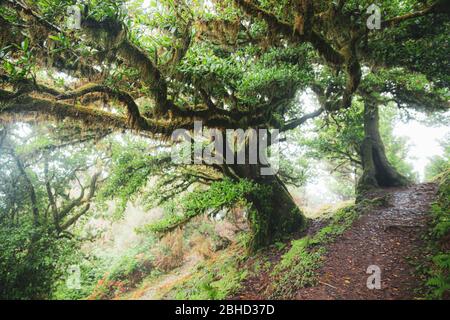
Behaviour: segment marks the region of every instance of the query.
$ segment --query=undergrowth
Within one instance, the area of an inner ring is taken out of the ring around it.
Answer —
[[[248,275],[248,271],[239,267],[246,257],[244,245],[239,243],[234,245],[227,250],[218,254],[214,257],[204,262],[197,266],[196,270],[188,280],[174,287],[168,294],[166,298],[181,300],[222,300],[238,291],[241,286],[241,284]]]
[[[271,274],[274,278],[273,291],[270,298],[274,299],[291,298],[297,290],[304,287],[316,285],[317,281],[316,271],[322,264],[324,255],[326,252],[325,245],[333,241],[350,227],[355,219],[360,215],[356,205],[352,204],[339,209],[332,217],[330,223],[319,231],[313,236],[307,236],[291,242],[291,248],[282,256],[280,261]]]
[[[134,288],[150,273],[155,270],[153,262],[154,258],[151,254],[142,253],[138,254],[132,252],[119,258],[108,271],[106,271],[96,284],[88,298],[93,300],[106,299],[111,299],[116,298]]]
[[[432,204],[431,213],[433,218],[429,234],[430,259],[428,262],[428,267],[426,271],[427,277],[426,285],[428,290],[427,298],[434,299],[445,299],[450,297],[450,253],[448,249],[450,238],[450,170],[447,170],[437,178],[439,185],[438,196],[436,202]]]
[[[325,245],[333,241],[347,230],[359,216],[362,210],[370,206],[380,205],[383,201],[377,199],[370,201],[365,201],[357,205],[353,204],[347,204],[339,209],[333,214],[327,215],[329,223],[314,235],[291,241],[291,247],[281,257],[280,261],[276,264],[264,259],[264,255],[259,254],[249,258],[246,253],[245,239],[243,239],[226,250],[199,265],[190,278],[182,283],[174,287],[165,298],[193,300],[209,299],[216,300],[225,299],[239,292],[245,280],[253,274],[263,271],[268,273],[273,284],[268,293],[271,299],[290,299],[299,288],[315,285],[317,281],[316,270],[321,266],[326,250]],[[277,250],[286,251],[286,244],[279,242],[273,245]]]

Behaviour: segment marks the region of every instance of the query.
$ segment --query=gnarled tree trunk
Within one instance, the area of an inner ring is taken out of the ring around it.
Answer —
[[[213,138],[215,142],[220,141],[220,147],[216,146],[216,152],[222,160],[227,159],[226,163],[218,164],[224,175],[234,180],[246,179],[258,185],[255,191],[247,195],[247,200],[251,205],[248,217],[251,231],[250,251],[254,251],[271,244],[295,231],[299,231],[306,223],[306,219],[296,204],[285,185],[276,174],[278,172],[269,163],[267,159],[267,149],[276,139],[268,141],[268,136],[258,134],[255,130],[239,137],[236,135],[227,137],[224,133]]]
[[[277,176],[267,177],[264,181],[258,181],[263,187],[262,192],[251,196],[252,206],[252,211],[249,217],[252,233],[252,239],[249,247],[253,250],[269,245],[296,231],[300,231],[306,224],[306,218],[296,204],[283,182]]]
[[[392,166],[387,158],[384,145],[379,132],[379,112],[376,103],[369,101],[365,101],[364,120],[364,130],[365,136],[361,148],[361,156],[363,168],[363,174],[358,184],[358,193],[362,194],[371,189],[381,187],[390,187],[403,186],[408,184],[407,178],[402,175]]]
[[[258,190],[248,196],[248,200],[251,204],[248,220],[249,220],[251,231],[250,251],[254,252],[259,249],[269,245],[296,231],[300,231],[306,224],[306,219],[301,210],[299,209],[284,183],[275,175],[260,175],[261,165],[240,165],[234,166],[233,171],[242,179],[246,179],[259,184]]]

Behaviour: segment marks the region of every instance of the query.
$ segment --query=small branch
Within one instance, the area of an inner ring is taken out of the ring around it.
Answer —
[[[338,289],[338,288],[327,283],[320,281],[319,282],[319,283],[327,286],[336,290]]]
[[[300,118],[287,122],[281,129],[280,131],[283,132],[288,131],[294,129],[303,124],[307,121],[311,119],[315,118],[321,115],[325,110],[321,108],[317,110]]]
[[[71,99],[83,96],[92,93],[105,93],[123,103],[127,106],[127,110],[130,124],[132,128],[141,129],[145,127],[146,121],[141,115],[138,107],[133,98],[127,93],[117,90],[115,90],[103,85],[91,84],[83,87],[75,91],[63,94],[59,94],[56,98],[59,100],[64,100]]]
[[[48,174],[48,161],[47,156],[44,161],[44,170],[45,182],[46,190],[49,201],[49,208],[51,208],[53,220],[55,226],[57,230],[60,230],[59,221],[59,215],[56,203],[55,198],[51,190],[50,181]]]
[[[395,17],[382,22],[382,28],[386,28],[393,27],[405,21],[425,16],[429,14],[445,13],[450,14],[450,7],[446,0],[441,0],[436,2],[430,6],[422,10],[407,14],[400,16]]]
[[[15,153],[12,149],[11,154],[15,161],[20,173],[24,179],[27,185],[28,190],[32,208],[33,216],[33,222],[34,226],[38,226],[39,224],[39,208],[37,202],[37,197],[35,189],[32,183],[25,170],[25,168],[21,160]]]
[[[48,29],[54,31],[58,33],[61,33],[62,31],[59,27],[49,22],[42,17],[31,9],[22,4],[21,2],[12,0],[4,0],[6,3],[8,5],[16,10],[20,11],[27,15],[32,17],[37,20],[37,21]]]

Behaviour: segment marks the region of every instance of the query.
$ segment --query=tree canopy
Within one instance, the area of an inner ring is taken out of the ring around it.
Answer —
[[[398,155],[387,152],[389,128],[380,128],[380,106],[392,105],[401,109],[414,109],[431,113],[447,111],[449,106],[450,8],[446,0],[377,1],[382,16],[379,28],[368,28],[368,20],[373,18],[372,1],[244,0],[185,1],[181,0],[140,1],[0,0],[0,179],[0,221],[8,220],[12,226],[25,220],[36,228],[45,224],[56,238],[70,234],[71,227],[89,211],[95,198],[104,204],[111,199],[119,199],[118,217],[133,196],[142,195],[149,206],[167,204],[164,219],[147,227],[155,233],[173,230],[201,214],[214,214],[237,203],[247,207],[252,236],[249,248],[257,249],[305,226],[306,220],[285,185],[302,185],[305,173],[292,168],[298,165],[283,158],[279,175],[262,176],[259,170],[265,163],[248,164],[174,164],[169,151],[180,144],[170,138],[176,129],[193,131],[195,122],[201,121],[205,127],[223,132],[229,129],[278,129],[285,141],[292,131],[316,119],[324,124],[313,144],[320,157],[353,166],[359,181],[358,192],[362,196],[370,188],[406,185],[411,177]],[[27,137],[17,150],[13,143],[17,123],[38,124],[37,137]],[[107,141],[105,137],[127,132],[139,137],[132,141]],[[314,96],[317,102],[313,110],[298,101],[304,93]],[[69,162],[59,150],[62,146],[77,156]],[[226,152],[235,158],[239,152],[224,141]],[[22,210],[29,212],[27,217],[21,215]],[[73,182],[78,192],[74,195]]]

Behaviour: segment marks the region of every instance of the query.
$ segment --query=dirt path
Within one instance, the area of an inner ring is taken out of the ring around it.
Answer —
[[[296,299],[412,299],[416,297],[421,285],[421,280],[415,271],[414,262],[421,261],[421,249],[424,245],[422,237],[426,229],[429,207],[436,194],[436,186],[432,184],[423,184],[408,188],[384,190],[390,194],[389,206],[373,210],[362,217],[340,238],[328,247],[328,251],[324,265],[320,270],[320,285],[315,287],[302,289],[297,294]],[[370,275],[366,274],[366,269],[372,265],[377,265],[381,270],[381,289],[368,290],[367,285],[367,279]]]
[[[419,297],[419,291],[423,283],[415,269],[415,265],[423,260],[424,236],[427,229],[430,205],[434,201],[437,187],[433,184],[424,184],[403,188],[380,190],[378,196],[388,194],[389,204],[364,213],[341,237],[328,246],[323,265],[318,271],[319,285],[315,287],[300,289],[294,298],[302,300],[381,299],[413,299]],[[159,299],[175,285],[190,277],[199,258],[194,255],[189,257],[183,266],[160,278],[141,287],[131,298],[148,300]],[[266,299],[271,282],[270,270],[266,270],[246,280],[242,289],[233,299]],[[378,266],[381,271],[381,289],[367,289],[367,280],[370,275],[366,273],[368,266]],[[266,252],[265,257],[273,263],[277,263],[284,251],[273,249]],[[317,219],[308,232],[312,234],[325,225]]]
[[[388,194],[389,204],[372,210],[363,214],[343,235],[327,247],[323,265],[318,271],[319,286],[301,289],[296,293],[295,298],[301,300],[388,299],[413,299],[419,297],[418,291],[423,283],[415,269],[415,265],[423,260],[423,249],[425,244],[422,238],[427,229],[430,205],[435,199],[437,186],[433,184],[423,184],[405,188],[387,189],[376,192],[373,196],[383,196]],[[246,280],[242,289],[233,299],[246,299],[253,300],[266,299],[270,297],[272,278],[269,271],[260,272]],[[376,265],[381,269],[381,289],[368,290],[367,285],[367,280],[370,275],[366,273],[368,267]],[[278,263],[283,252],[275,249],[265,253],[268,260],[274,263]],[[325,225],[317,219],[307,233],[312,234]]]

